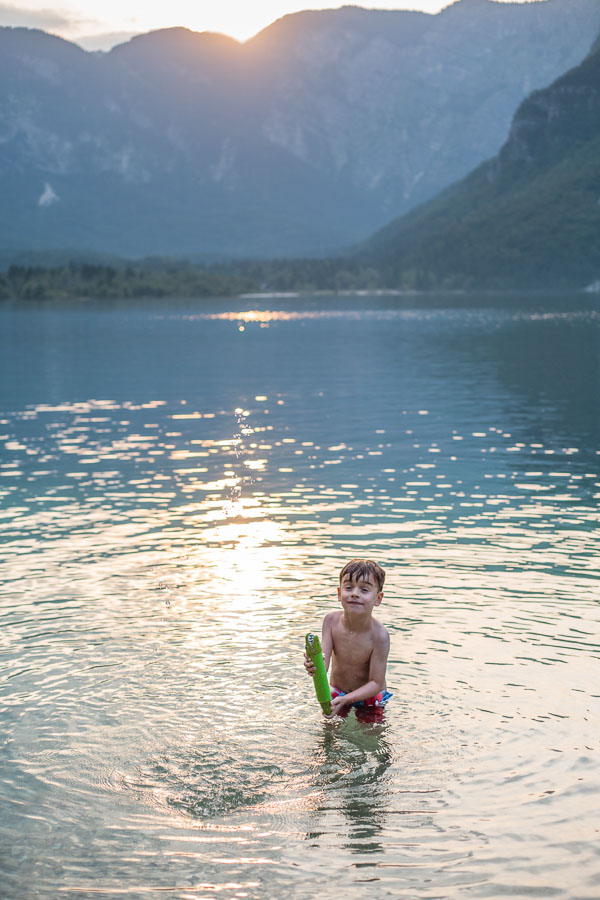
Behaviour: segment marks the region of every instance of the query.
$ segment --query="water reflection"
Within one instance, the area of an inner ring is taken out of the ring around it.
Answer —
[[[372,853],[383,849],[378,837],[385,826],[385,813],[389,811],[389,785],[386,781],[386,775],[392,763],[392,749],[386,738],[387,725],[364,722],[352,712],[343,722],[326,723],[314,754],[319,763],[312,776],[316,790],[315,803],[311,826],[306,838],[319,847],[319,839],[333,828],[339,831],[339,814],[345,819],[343,830],[348,837],[342,846],[357,854]]]

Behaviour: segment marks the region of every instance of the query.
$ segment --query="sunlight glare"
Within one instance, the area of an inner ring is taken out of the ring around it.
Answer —
[[[151,0],[143,5],[111,0],[63,0],[59,9],[42,8],[35,0],[17,0],[16,4],[5,4],[4,12],[0,17],[0,24],[35,26],[70,40],[106,37],[104,49],[126,40],[132,35],[165,28],[182,27],[198,32],[210,32],[223,34],[241,42],[246,41],[282,17],[309,9],[314,10],[337,9],[348,4],[344,1],[331,3],[304,3],[299,0],[264,0],[251,4],[237,0],[223,0],[219,3],[193,3],[188,0],[175,0],[167,5]],[[451,4],[452,0],[406,0],[399,2],[361,3],[366,8],[385,10],[412,10],[432,14],[436,14]],[[504,0],[504,2],[519,3],[525,0]]]

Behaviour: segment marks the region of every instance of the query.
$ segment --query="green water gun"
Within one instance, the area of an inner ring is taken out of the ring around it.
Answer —
[[[305,642],[306,654],[311,660],[316,667],[316,671],[313,680],[317,698],[325,714],[330,716],[331,712],[331,693],[324,662],[320,640],[318,636],[311,633],[306,635]]]

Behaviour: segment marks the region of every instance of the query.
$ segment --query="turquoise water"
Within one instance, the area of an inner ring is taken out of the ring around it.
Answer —
[[[111,896],[196,898],[337,897],[476,898],[523,897],[598,898],[600,894],[600,680],[599,676],[600,312],[597,301],[575,297],[436,299],[363,297],[0,306],[0,615],[0,881],[5,899]],[[336,574],[349,556],[374,556],[388,571],[380,616],[392,634],[387,683],[394,694],[383,722],[323,721],[301,663],[303,638],[336,603]]]

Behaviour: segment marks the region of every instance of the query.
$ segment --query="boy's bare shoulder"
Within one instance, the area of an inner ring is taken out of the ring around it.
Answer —
[[[333,611],[325,615],[323,622],[324,627],[332,627],[337,624],[340,620],[343,614],[342,610],[336,610],[338,611]]]
[[[383,624],[373,617],[372,621],[373,627],[373,636],[376,643],[387,648],[390,646],[390,640],[389,633]]]

